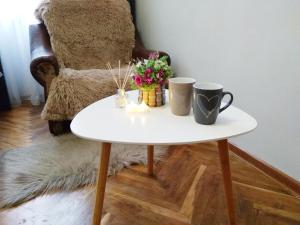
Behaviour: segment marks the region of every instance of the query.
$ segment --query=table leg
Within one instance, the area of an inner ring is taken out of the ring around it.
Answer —
[[[148,163],[147,161],[148,166],[147,164],[148,168],[148,174],[152,176],[153,174],[153,166],[154,150],[154,146],[152,145],[148,145],[147,150],[147,157]]]
[[[101,221],[103,206],[105,191],[107,177],[109,162],[110,153],[111,147],[111,143],[102,143],[102,153],[100,159],[100,165],[99,165],[97,182],[96,191],[96,197],[94,209],[93,218],[93,225],[100,225]]]
[[[228,141],[226,140],[222,140],[218,141],[219,154],[222,171],[224,184],[225,196],[226,199],[228,212],[229,222],[230,225],[235,225],[235,212],[233,195],[232,186],[232,180],[230,168],[229,154],[228,147]]]

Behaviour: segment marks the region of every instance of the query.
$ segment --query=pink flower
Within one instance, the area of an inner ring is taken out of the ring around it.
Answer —
[[[163,77],[164,76],[164,72],[165,71],[161,70],[159,72],[160,77]]]
[[[145,81],[147,84],[151,84],[153,80],[153,78],[149,77],[145,79]]]
[[[153,80],[153,78],[147,75],[146,74],[143,78],[143,81],[147,84],[151,84]]]
[[[160,70],[156,75],[157,78],[160,79],[158,78],[163,78],[164,74],[163,70]]]
[[[152,73],[152,69],[151,68],[147,68],[144,73],[146,76]]]
[[[135,83],[137,86],[141,86],[142,84],[142,77],[139,75],[135,75],[134,78]]]
[[[157,59],[159,57],[159,53],[157,52],[151,52],[149,55],[149,59]]]

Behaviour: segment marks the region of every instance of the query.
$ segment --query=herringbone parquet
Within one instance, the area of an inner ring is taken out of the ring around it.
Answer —
[[[171,146],[164,161],[156,165],[155,172],[155,177],[148,177],[145,166],[133,166],[108,179],[107,190],[104,207],[105,213],[109,213],[105,225],[227,225],[226,206],[224,200],[223,186],[220,169],[216,143],[208,143],[195,145]],[[231,154],[231,163],[238,225],[300,225],[300,199],[292,192],[244,161]],[[86,188],[70,193],[56,193],[38,198],[11,210],[0,212],[0,225],[86,225],[91,224],[93,193],[91,188]],[[53,138],[48,132],[46,123],[39,118],[41,107],[22,106],[9,112],[0,114],[0,149],[14,148],[33,144],[47,138]]]

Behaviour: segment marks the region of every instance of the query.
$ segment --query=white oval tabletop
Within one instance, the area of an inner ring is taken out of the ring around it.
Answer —
[[[204,142],[208,141],[226,139],[247,133],[256,128],[257,124],[256,120],[248,114],[233,106],[231,106],[219,115],[214,125],[201,125],[195,122],[192,111],[189,116],[179,116],[173,115],[168,103],[168,91],[166,97],[167,101],[165,105],[161,107],[150,108],[148,112],[127,112],[123,109],[117,108],[115,104],[115,96],[111,96],[98,101],[90,105],[78,113],[73,120],[71,124],[71,129],[74,134],[82,138],[92,140],[104,142],[117,143],[156,145],[187,144]],[[138,91],[128,91],[130,101],[137,102]]]

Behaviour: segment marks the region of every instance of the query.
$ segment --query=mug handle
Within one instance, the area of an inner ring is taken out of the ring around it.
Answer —
[[[219,110],[219,114],[220,113],[226,109],[232,104],[233,100],[233,94],[229,92],[223,92],[222,94],[222,98],[223,100],[224,96],[228,94],[229,96],[230,94],[230,99],[228,103],[223,107]]]

